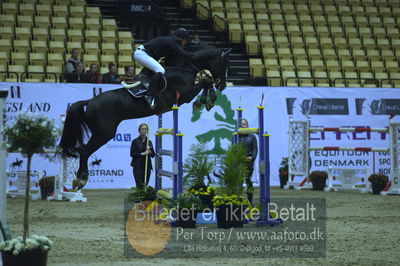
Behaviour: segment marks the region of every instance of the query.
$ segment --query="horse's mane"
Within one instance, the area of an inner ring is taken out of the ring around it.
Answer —
[[[204,49],[217,49],[216,47],[212,45],[208,42],[204,41],[201,41],[197,43],[190,43],[183,49],[193,52]]]
[[[206,58],[214,56],[215,57],[218,53],[222,52],[219,49],[214,46],[209,44],[208,42],[201,41],[197,44],[191,43],[184,48],[184,49],[188,51],[193,52],[193,57],[190,59],[194,61],[200,58]],[[179,65],[187,60],[187,58],[179,57],[172,57],[165,61],[165,66],[169,67],[173,67],[177,65]]]
[[[200,49],[194,52],[194,54],[192,58],[191,59],[192,61],[196,61],[200,58],[208,58],[215,57],[221,52],[219,49],[215,48],[207,49],[207,48],[205,49]],[[210,60],[209,58],[208,60]]]

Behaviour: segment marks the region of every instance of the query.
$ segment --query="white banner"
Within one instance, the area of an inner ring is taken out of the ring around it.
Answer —
[[[215,106],[209,113],[203,108],[194,112],[192,110],[192,104],[183,105],[179,110],[179,130],[184,134],[183,143],[184,160],[192,144],[200,140],[209,141],[208,147],[211,154],[219,154],[231,143],[232,133],[236,126],[236,109],[240,106],[244,109],[243,117],[248,119],[250,127],[257,127],[257,108],[264,93],[265,119],[265,129],[270,135],[271,185],[279,185],[278,170],[282,157],[288,157],[288,120],[289,114],[298,120],[305,120],[308,114],[311,118],[311,126],[340,127],[352,126],[375,127],[387,127],[389,113],[400,114],[400,93],[399,89],[355,88],[321,88],[229,87],[220,95]],[[60,122],[60,116],[64,114],[69,105],[77,101],[91,98],[105,91],[119,88],[119,85],[98,84],[0,83],[1,88],[9,90],[7,101],[7,121],[13,120],[18,112],[25,109],[35,112],[43,112]],[[130,142],[138,136],[137,128],[140,123],[146,123],[150,125],[151,140],[155,143],[154,134],[157,127],[157,116],[140,119],[124,121],[119,125],[116,136],[91,156],[89,163],[90,178],[87,187],[93,189],[126,188],[134,186],[134,180],[130,163]],[[312,170],[319,169],[326,170],[329,165],[352,168],[375,168],[375,172],[380,171],[387,174],[389,167],[388,155],[380,153],[375,154],[377,158],[374,162],[371,155],[358,152],[312,152]],[[319,132],[311,134],[311,146],[389,147],[388,136],[380,133],[350,133]],[[33,158],[33,170],[45,170],[48,176],[59,173],[59,163],[50,163],[36,154]],[[7,164],[10,170],[22,170],[26,168],[26,159],[19,154],[9,154]],[[163,115],[163,128],[172,128],[172,111]],[[172,149],[172,136],[163,136],[163,145],[165,149]],[[163,160],[165,170],[172,170],[172,160],[168,157]],[[171,187],[173,183],[167,178],[163,178],[163,187]],[[154,185],[154,170],[149,183]],[[258,175],[254,174],[253,180],[258,180]]]

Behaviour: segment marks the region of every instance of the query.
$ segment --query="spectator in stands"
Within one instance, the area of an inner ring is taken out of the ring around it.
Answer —
[[[97,70],[97,65],[94,63],[93,62],[90,66],[90,69],[86,72],[87,76],[87,82],[90,83],[102,83],[102,80],[101,75]]]
[[[84,66],[82,62],[78,62],[75,66],[74,70],[70,73],[67,73],[66,78],[67,82],[74,83],[86,83],[87,81],[87,76],[84,72]]]
[[[120,79],[119,75],[117,71],[117,67],[116,64],[112,63],[109,63],[108,69],[109,67],[109,72],[103,75],[103,83],[112,84],[116,84],[120,83]]]
[[[71,50],[71,56],[68,60],[66,64],[66,67],[67,73],[72,73],[74,70],[77,63],[81,62],[83,65],[83,71],[85,71],[85,66],[83,60],[82,61],[79,57],[79,50],[75,48]]]
[[[132,65],[128,66],[125,66],[125,75],[121,77],[121,81],[124,81],[129,84],[129,83],[133,83],[136,76],[135,77],[134,70],[134,66]]]

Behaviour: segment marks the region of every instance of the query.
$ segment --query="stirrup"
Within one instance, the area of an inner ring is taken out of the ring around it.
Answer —
[[[155,109],[155,99],[152,97],[148,95],[147,95],[144,97],[146,101],[149,106],[150,109]]]
[[[150,109],[153,109],[151,110],[155,109],[156,105],[155,104],[155,99],[153,98],[150,105]]]

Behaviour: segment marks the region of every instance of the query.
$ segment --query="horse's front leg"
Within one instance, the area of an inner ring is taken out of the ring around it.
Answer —
[[[203,89],[203,91],[200,97],[200,100],[196,100],[193,104],[193,110],[195,110],[201,107],[201,105],[206,104],[207,102],[208,90],[211,88],[213,88],[213,84],[211,80],[207,79],[202,79],[201,81],[194,85],[195,90],[199,90]]]
[[[209,90],[208,88],[209,97],[209,101],[207,101],[206,106],[207,111],[211,110],[214,107],[216,99],[217,99],[217,97],[215,93],[215,89],[214,88],[210,88]]]

